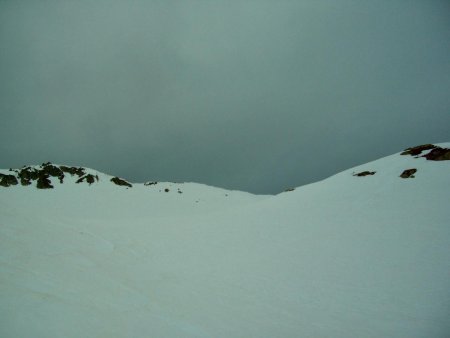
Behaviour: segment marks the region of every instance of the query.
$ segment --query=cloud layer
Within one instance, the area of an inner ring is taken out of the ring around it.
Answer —
[[[324,178],[338,171],[423,142],[441,142],[450,140],[450,44],[450,7],[446,1],[359,1],[172,1],[0,1],[0,130],[1,168],[49,161],[93,167],[137,182],[149,180],[192,181],[260,193],[271,193]]]

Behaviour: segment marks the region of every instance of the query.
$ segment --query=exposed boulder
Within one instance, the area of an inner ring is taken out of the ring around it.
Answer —
[[[132,185],[128,182],[124,180],[117,177],[113,177],[110,181],[117,185],[122,186],[132,187]]]
[[[291,192],[295,190],[295,188],[288,188],[283,191],[285,192]]]
[[[159,182],[147,182],[143,184],[146,186],[148,186],[155,185]]]
[[[361,172],[353,174],[353,176],[362,177],[366,176],[373,175],[377,172],[375,171],[364,171],[362,172]]]
[[[18,180],[17,179],[14,175],[10,175],[0,174],[0,186],[7,187],[11,186],[12,185],[16,185],[18,184]]]
[[[404,170],[400,176],[402,178],[412,178],[416,177],[414,175],[417,171],[417,169],[413,168],[409,169]]]

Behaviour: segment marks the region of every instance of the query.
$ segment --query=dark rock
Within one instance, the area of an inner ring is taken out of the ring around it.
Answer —
[[[41,174],[40,172],[40,175],[37,181],[37,183],[36,187],[39,189],[52,189],[53,187],[49,178],[49,175],[47,174]]]
[[[12,185],[16,185],[18,184],[18,180],[17,179],[14,175],[10,175],[0,174],[0,186],[7,187],[11,186]]]
[[[124,180],[117,177],[113,177],[110,181],[117,185],[122,186],[132,187],[132,185],[128,182]]]
[[[431,144],[423,144],[425,145],[421,145],[405,149],[401,154],[402,155],[407,155],[416,156],[422,153],[422,151],[429,150],[436,148],[437,148],[435,145]]]
[[[164,189],[165,192],[168,192],[171,191],[167,188]]]
[[[155,185],[159,182],[147,182],[143,184],[146,186],[148,186]]]
[[[26,186],[31,185],[31,181],[23,178],[22,179],[21,177],[20,182],[22,186]]]
[[[38,173],[40,179],[42,177],[40,185],[38,181],[38,183],[42,188],[40,189],[45,189],[52,188],[54,187],[50,184],[50,180],[47,184],[48,178],[49,176],[58,178],[60,183],[62,184],[63,182],[64,176],[65,176],[63,171],[58,167],[53,165],[49,162],[48,162],[41,165],[42,168]]]
[[[422,156],[423,158],[424,156],[427,160],[438,161],[450,160],[450,149],[446,148],[436,147],[427,154]]]
[[[353,174],[353,176],[364,177],[364,176],[373,175],[377,172],[375,171],[364,171],[362,172]]]
[[[58,167],[50,164],[45,164],[45,166],[39,171],[50,176],[55,177],[59,177],[64,175],[63,171]]]
[[[39,176],[39,172],[37,169],[29,167],[24,167],[18,172],[18,176],[21,180],[21,184],[23,185],[27,185],[31,184],[30,180],[31,181],[37,180]]]
[[[417,169],[413,168],[412,169],[408,169],[404,170],[400,176],[402,178],[412,178],[416,177],[414,175],[417,171]]]
[[[295,188],[288,188],[283,191],[285,192],[291,192],[295,190]]]

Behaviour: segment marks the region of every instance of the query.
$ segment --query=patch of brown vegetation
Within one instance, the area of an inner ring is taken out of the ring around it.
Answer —
[[[412,178],[416,177],[414,175],[417,171],[417,169],[413,168],[409,169],[404,170],[400,176],[402,178]]]

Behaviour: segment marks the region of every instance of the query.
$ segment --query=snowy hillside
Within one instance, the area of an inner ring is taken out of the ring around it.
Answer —
[[[325,180],[273,196],[262,196],[210,187],[194,183],[157,183],[117,185],[111,176],[86,168],[64,167],[50,164],[0,171],[0,323],[0,337],[338,337],[450,337],[450,158],[449,143],[410,149],[342,172]]]

